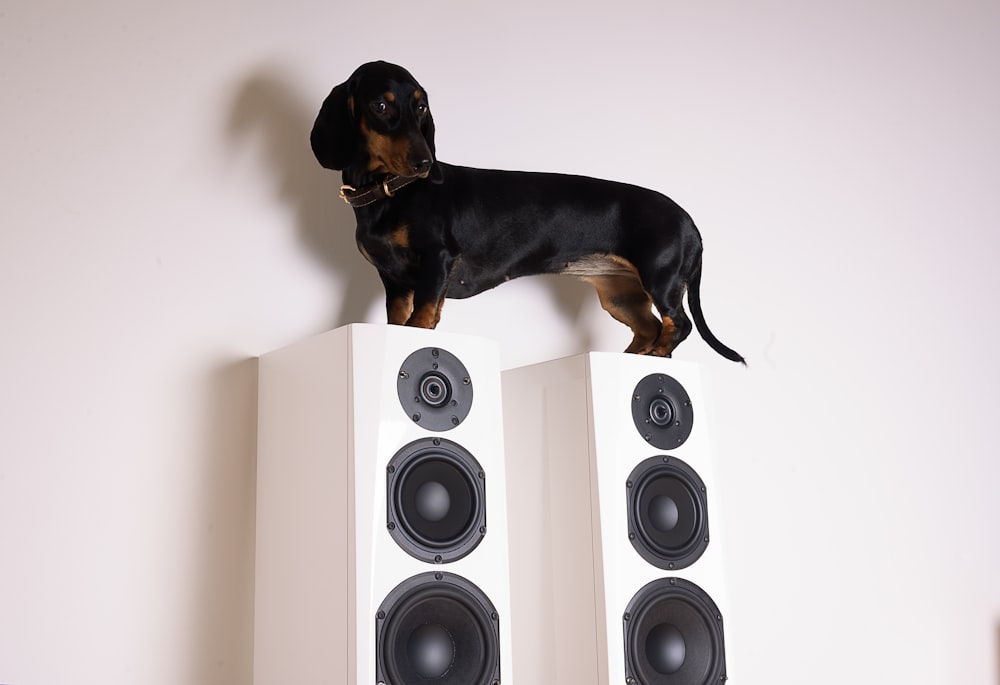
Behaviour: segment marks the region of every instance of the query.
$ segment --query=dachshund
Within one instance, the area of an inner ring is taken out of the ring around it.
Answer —
[[[632,330],[634,339],[624,352],[668,357],[691,332],[692,324],[681,304],[685,291],[692,318],[701,337],[723,358],[746,364],[742,356],[719,341],[708,328],[701,307],[702,240],[689,214],[661,193],[627,184],[566,174],[489,170],[452,165],[436,159],[434,122],[427,92],[405,68],[380,61],[363,64],[343,83],[334,87],[322,104],[309,138],[314,154],[322,167],[342,172],[341,198],[354,208],[357,222],[356,240],[361,254],[376,268],[385,288],[388,323],[429,328],[437,326],[445,298],[467,298],[523,275],[568,274],[593,284],[603,309]]]

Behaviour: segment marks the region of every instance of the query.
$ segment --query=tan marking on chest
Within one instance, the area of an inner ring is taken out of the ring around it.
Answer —
[[[409,232],[409,227],[404,224],[389,234],[389,244],[394,247],[404,249],[408,249],[410,245]]]

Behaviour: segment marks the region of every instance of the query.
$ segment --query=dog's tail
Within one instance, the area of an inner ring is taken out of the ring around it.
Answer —
[[[721,342],[709,329],[702,310],[700,298],[701,267],[701,260],[699,256],[698,262],[688,280],[688,303],[692,317],[699,334],[711,348],[726,359],[746,365],[744,357]]]

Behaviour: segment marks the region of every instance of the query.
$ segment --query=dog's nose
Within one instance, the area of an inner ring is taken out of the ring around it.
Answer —
[[[421,159],[423,160],[416,161],[412,163],[414,175],[425,175],[430,172],[431,167],[434,162],[430,159]]]

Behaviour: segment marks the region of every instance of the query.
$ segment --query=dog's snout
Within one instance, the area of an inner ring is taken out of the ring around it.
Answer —
[[[425,175],[429,173],[434,161],[428,158],[411,161],[413,171],[415,175]]]

